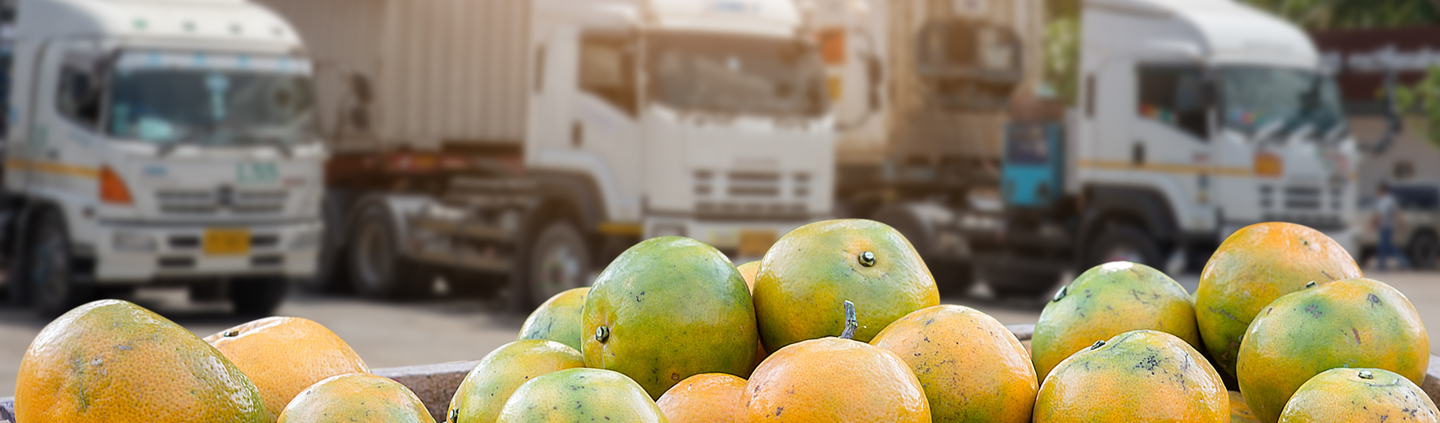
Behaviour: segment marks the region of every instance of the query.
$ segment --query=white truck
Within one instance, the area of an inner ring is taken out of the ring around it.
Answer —
[[[799,9],[789,0],[497,0],[473,2],[430,0],[275,0],[271,5],[297,25],[315,61],[322,125],[334,151],[327,170],[326,239],[322,262],[322,288],[348,288],[363,296],[386,298],[432,291],[442,280],[453,289],[506,289],[510,304],[524,310],[567,288],[589,285],[600,266],[643,237],[685,235],[709,243],[738,260],[758,258],[780,234],[832,212],[834,134],[819,56],[804,29]]]
[[[1217,245],[1240,227],[1263,221],[1289,221],[1315,227],[1351,247],[1356,233],[1348,224],[1355,212],[1355,165],[1360,149],[1351,137],[1335,84],[1325,72],[1312,41],[1294,25],[1232,0],[1085,0],[1083,6],[1078,103],[1062,123],[1006,122],[1003,137],[988,139],[997,153],[998,185],[971,184],[963,201],[949,203],[941,212],[911,214],[932,227],[953,229],[965,239],[972,261],[995,292],[1029,294],[1052,287],[1063,272],[1080,270],[1101,262],[1124,259],[1172,269],[1201,265]],[[908,203],[934,206],[934,201],[921,197]]]
[[[91,298],[148,285],[189,285],[194,297],[229,298],[237,312],[267,314],[283,299],[289,280],[312,277],[322,228],[319,216],[325,150],[315,130],[310,65],[298,36],[282,18],[258,5],[241,0],[20,0],[16,7],[4,167],[4,242],[0,246],[8,266],[7,291],[13,302],[30,303],[43,313],[58,313]]]

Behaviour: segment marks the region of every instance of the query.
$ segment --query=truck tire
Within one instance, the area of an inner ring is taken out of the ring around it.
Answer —
[[[29,295],[29,300],[37,313],[43,316],[53,316],[58,315],[91,299],[92,284],[77,283],[77,272],[71,252],[67,229],[62,217],[55,211],[42,211],[37,217],[29,235],[23,273],[25,288]]]
[[[345,217],[346,206],[345,194],[337,191],[327,191],[322,206],[322,221],[325,228],[319,245],[316,272],[313,278],[307,278],[301,281],[300,286],[310,292],[337,292],[342,290],[345,285],[344,281],[348,279],[347,249],[343,248],[346,232],[342,229],[348,227]]]
[[[1163,257],[1159,247],[1153,239],[1144,231],[1136,227],[1128,225],[1111,225],[1100,233],[1084,252],[1086,255],[1085,268],[1078,270],[1082,272],[1092,267],[1114,261],[1128,261],[1142,264],[1159,269],[1163,267]]]
[[[424,283],[430,281],[424,278],[422,272],[398,254],[397,243],[398,231],[395,227],[388,208],[378,202],[367,205],[355,216],[347,248],[352,288],[359,296],[375,299],[405,299],[427,291]]]
[[[1437,265],[1437,261],[1440,261],[1440,240],[1434,232],[1424,231],[1415,235],[1409,243],[1407,249],[1408,254],[1412,267],[1416,269],[1434,269]]]
[[[569,219],[553,218],[540,227],[529,246],[524,265],[524,279],[510,289],[520,311],[532,309],[553,296],[567,290],[591,285],[594,280],[589,280],[593,254],[591,247],[576,224]]]
[[[246,316],[266,316],[271,314],[283,301],[289,290],[289,281],[282,277],[236,280],[230,281],[228,296],[236,314]]]

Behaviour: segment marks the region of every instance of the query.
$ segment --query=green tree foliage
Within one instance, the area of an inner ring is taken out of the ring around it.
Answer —
[[[1431,67],[1424,78],[1412,86],[1398,87],[1395,92],[1396,105],[1399,110],[1408,114],[1419,114],[1425,126],[1424,133],[1430,142],[1440,148],[1440,67]]]
[[[1052,89],[1056,98],[1068,105],[1074,105],[1078,93],[1080,34],[1081,25],[1079,0],[1046,0],[1047,23],[1044,41],[1044,76],[1046,85]]]
[[[1276,14],[1311,30],[1350,29],[1423,25],[1432,25],[1440,22],[1440,0],[1240,0]]]

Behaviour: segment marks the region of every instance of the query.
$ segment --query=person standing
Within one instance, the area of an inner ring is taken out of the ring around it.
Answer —
[[[1388,257],[1393,256],[1397,259],[1398,266],[1402,268],[1408,267],[1408,262],[1404,256],[1398,252],[1393,243],[1394,232],[1401,219],[1399,206],[1395,198],[1391,195],[1388,183],[1382,182],[1377,189],[1377,198],[1374,210],[1375,215],[1372,224],[1377,231],[1378,241],[1376,256],[1378,271],[1386,271]]]

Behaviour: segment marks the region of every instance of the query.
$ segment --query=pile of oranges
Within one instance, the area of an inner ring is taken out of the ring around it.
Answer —
[[[868,220],[833,220],[806,225],[780,238],[761,261],[735,266],[715,248],[682,236],[644,240],[617,257],[590,287],[567,291],[545,302],[525,321],[518,340],[487,354],[457,388],[444,420],[451,423],[536,422],[1181,422],[1440,421],[1440,412],[1419,387],[1429,359],[1429,340],[1412,304],[1392,287],[1363,277],[1354,261],[1331,238],[1303,226],[1271,222],[1247,227],[1227,239],[1207,264],[1194,297],[1164,273],[1140,264],[1116,261],[1090,269],[1059,290],[1043,312],[1028,346],[992,317],[970,308],[940,304],[935,281],[909,242],[891,227]],[[272,316],[202,339],[134,304],[106,300],[80,306],[48,325],[25,353],[15,399],[17,422],[124,421],[286,422],[434,422],[414,393],[392,380],[374,375],[346,344],[322,325],[303,319]]]

